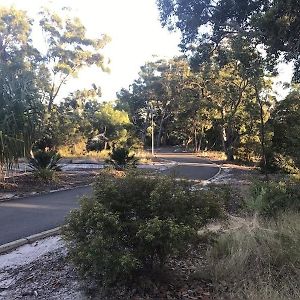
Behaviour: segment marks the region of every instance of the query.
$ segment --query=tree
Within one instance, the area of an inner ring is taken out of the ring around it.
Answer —
[[[237,1],[227,0],[218,1],[210,0],[156,0],[159,7],[162,25],[167,26],[171,29],[178,28],[182,33],[182,41],[181,45],[184,50],[196,53],[197,59],[205,60],[215,51],[219,50],[220,45],[229,38],[236,36],[241,36],[248,41],[248,44],[259,45],[263,47],[267,55],[266,59],[269,63],[269,68],[274,68],[275,62],[283,57],[288,61],[292,61],[295,63],[294,74],[294,80],[299,82],[300,74],[300,49],[298,39],[298,34],[300,26],[300,17],[299,13],[300,5],[298,0],[279,0],[275,1],[263,0],[241,0]]]
[[[300,161],[299,157],[300,149],[300,141],[299,137],[300,133],[300,94],[298,89],[294,89],[286,98],[278,103],[272,115],[271,124],[272,122],[273,127],[272,150],[276,153],[282,154],[283,156],[287,156],[292,158],[298,167],[300,167]]]
[[[92,122],[94,128],[99,135],[101,135],[107,139],[107,143],[105,143],[104,149],[107,149],[109,143],[111,147],[116,146],[122,146],[126,145],[128,137],[128,131],[131,124],[127,113],[121,110],[115,109],[112,103],[103,103],[99,109],[96,113]]]
[[[130,113],[131,118],[141,133],[142,140],[145,141],[148,127],[150,126],[150,111],[153,110],[155,114],[156,139],[157,147],[163,142],[165,143],[167,138],[168,128],[172,122],[176,119],[182,107],[182,101],[181,93],[184,89],[185,83],[189,75],[190,70],[187,61],[181,58],[174,58],[168,61],[161,59],[153,62],[149,62],[142,66],[139,75],[139,79],[133,83],[129,90],[122,90],[118,95],[118,106],[127,109]]]
[[[53,106],[53,103],[61,88],[67,81],[71,77],[75,77],[82,68],[94,65],[101,68],[104,71],[109,71],[104,62],[104,57],[101,51],[103,48],[110,40],[107,35],[103,35],[99,38],[93,39],[86,37],[86,29],[78,18],[63,18],[57,14],[45,9],[41,13],[40,25],[43,31],[45,38],[47,51],[43,57],[47,69],[49,73],[50,79],[45,88],[48,100],[48,112],[50,112]]]
[[[19,158],[28,155],[32,147],[32,144],[39,134],[43,115],[43,111],[42,98],[38,87],[39,83],[38,77],[40,69],[40,62],[38,52],[32,47],[30,39],[31,27],[31,21],[24,12],[15,10],[14,8],[1,8],[0,11],[0,162],[2,170],[4,165],[8,166]]]

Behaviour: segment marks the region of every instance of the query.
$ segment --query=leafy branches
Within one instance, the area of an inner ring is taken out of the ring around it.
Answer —
[[[67,81],[71,77],[76,77],[79,70],[86,66],[88,67],[94,65],[101,68],[104,71],[108,71],[103,54],[101,52],[102,48],[111,40],[107,35],[103,35],[99,38],[93,39],[86,37],[86,29],[78,18],[70,18],[72,17],[63,18],[57,14],[52,12],[45,8],[40,14],[41,16],[40,25],[44,34],[47,50],[43,58],[49,73],[50,79],[47,89],[48,97],[48,111],[51,111],[53,103],[61,88]]]

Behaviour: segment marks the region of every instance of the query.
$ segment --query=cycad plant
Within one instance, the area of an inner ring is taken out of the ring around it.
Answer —
[[[119,170],[123,170],[127,168],[128,167],[136,167],[138,160],[135,156],[134,154],[130,155],[130,150],[127,148],[121,147],[119,148],[113,148],[112,152],[109,155],[109,159],[106,160],[106,164],[107,163],[111,165],[116,169]]]
[[[56,171],[60,171],[61,169],[59,165],[58,166],[58,162],[61,157],[57,152],[53,151],[45,151],[39,150],[34,153],[34,157],[29,160],[29,165],[33,171],[35,176],[40,179],[47,181],[52,180],[54,175],[55,170]]]

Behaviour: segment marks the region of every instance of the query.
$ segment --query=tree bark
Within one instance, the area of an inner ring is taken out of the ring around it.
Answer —
[[[160,122],[159,129],[157,137],[157,147],[160,147],[161,143],[162,130],[163,130],[164,117],[162,117]]]
[[[226,160],[229,161],[234,161],[234,151],[233,142],[234,140],[232,130],[230,127],[225,127],[223,124],[222,127],[222,134],[221,132],[222,139],[222,143],[224,152],[226,156]]]
[[[255,88],[256,98],[259,105],[260,113],[260,131],[261,139],[260,137],[261,142],[262,158],[264,170],[264,173],[266,177],[266,179],[268,179],[267,162],[266,154],[265,139],[265,127],[264,120],[263,105],[262,100],[261,100],[257,86],[255,86]]]

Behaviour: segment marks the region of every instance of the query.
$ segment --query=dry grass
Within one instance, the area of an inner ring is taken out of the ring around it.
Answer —
[[[64,158],[69,158],[92,159],[96,159],[103,160],[108,158],[110,150],[103,150],[99,152],[97,151],[91,151],[87,152],[85,148],[85,143],[81,142],[72,147],[72,148],[65,146],[59,148],[59,154]]]
[[[151,154],[149,152],[142,150],[140,150],[136,152],[135,155],[138,159],[138,162],[141,163],[150,163],[152,160]]]
[[[67,158],[89,159],[93,159],[104,160],[108,158],[109,158],[109,156],[110,150],[103,150],[99,152],[97,151],[91,151],[87,152],[86,149],[86,144],[83,140],[71,147],[67,146],[60,147],[59,149],[59,153],[62,157]],[[151,162],[151,155],[150,153],[143,150],[135,151],[135,156],[138,158],[140,163],[147,163]],[[133,152],[129,154],[133,154],[134,152]]]
[[[224,161],[226,160],[226,156],[224,152],[220,151],[202,151],[200,152],[196,155],[200,157],[209,158],[210,160],[219,161]]]
[[[276,220],[266,222],[266,221],[255,218],[251,220],[240,221],[219,236],[216,242],[208,252],[208,259],[209,263],[208,272],[209,277],[213,280],[219,299],[229,297],[229,299],[269,300],[274,299],[300,299],[300,213],[284,213]]]

